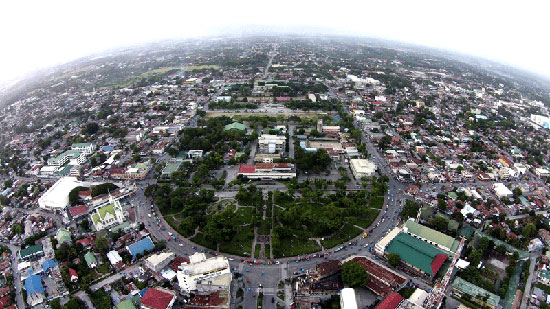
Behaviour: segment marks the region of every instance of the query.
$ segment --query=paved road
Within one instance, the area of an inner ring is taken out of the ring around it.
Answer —
[[[87,293],[83,291],[78,291],[80,292],[75,293],[75,297],[76,296],[85,303],[88,309],[95,309],[95,308],[89,297]]]
[[[529,276],[526,283],[524,291],[525,291],[522,300],[521,304],[520,309],[524,309],[527,307],[529,298],[531,294],[530,295],[532,281],[535,274],[535,269],[537,256],[532,256],[531,258],[529,270]]]
[[[5,243],[0,243],[2,245],[8,247],[11,251],[11,264],[12,272],[14,279],[14,286],[16,294],[16,300],[17,308],[25,308],[26,306],[25,300],[23,298],[21,290],[22,288],[22,283],[20,275],[17,268],[18,264],[18,255],[19,247],[11,244]]]

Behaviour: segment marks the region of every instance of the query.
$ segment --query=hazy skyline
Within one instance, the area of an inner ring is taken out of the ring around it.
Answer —
[[[325,3],[317,1],[290,1],[284,0],[273,3],[250,1],[227,2],[215,1],[190,2],[186,1],[101,1],[90,2],[70,1],[11,1],[0,4],[4,16],[0,21],[0,37],[4,47],[0,52],[0,84],[20,77],[24,74],[110,49],[160,40],[215,35],[235,24],[257,25],[267,29],[280,29],[284,27],[299,29],[303,26],[310,28],[330,29],[334,33],[338,33],[399,41],[454,51],[484,58],[550,77],[550,43],[548,39],[550,3],[546,1],[462,1],[457,3],[440,1],[344,1]]]

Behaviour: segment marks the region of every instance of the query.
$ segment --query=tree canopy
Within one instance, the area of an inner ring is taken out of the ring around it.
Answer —
[[[367,282],[368,276],[367,272],[361,265],[354,261],[348,261],[342,265],[341,272],[341,277],[344,284],[352,288],[365,287]]]

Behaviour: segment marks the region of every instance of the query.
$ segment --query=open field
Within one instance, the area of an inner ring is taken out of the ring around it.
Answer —
[[[221,67],[217,65],[194,65],[192,66],[187,66],[183,68],[186,71],[190,71],[206,69],[218,69]]]
[[[248,117],[249,116],[264,116],[275,117],[282,116],[286,117],[294,115],[303,118],[315,118],[319,116],[319,114],[317,111],[313,112],[299,111],[290,111],[282,113],[272,112],[257,112],[241,110],[233,110],[231,111],[209,111],[205,114],[207,118],[211,118],[225,116],[231,117],[238,116]]]

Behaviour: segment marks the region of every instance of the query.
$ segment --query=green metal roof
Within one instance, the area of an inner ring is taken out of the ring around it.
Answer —
[[[452,253],[456,252],[459,245],[459,242],[455,239],[438,231],[432,229],[428,227],[422,225],[418,223],[413,220],[409,219],[405,225],[408,233],[416,235],[421,238],[425,239],[429,241],[437,244],[445,248],[449,248]]]
[[[460,277],[456,277],[452,285],[454,289],[471,296],[474,298],[482,300],[484,298],[486,298],[486,303],[494,307],[497,307],[500,301],[500,297],[486,290],[471,283],[466,281]]]
[[[43,252],[43,248],[41,244],[36,245],[32,246],[31,246],[24,249],[20,250],[20,256],[21,258],[25,258],[34,254],[41,252]]]
[[[62,228],[58,230],[56,234],[56,239],[59,244],[66,243],[70,244],[71,240],[71,236],[69,232],[65,229]]]
[[[97,260],[94,255],[91,251],[90,251],[85,254],[84,258],[88,266],[89,266],[93,263],[96,263],[97,265]]]
[[[417,268],[426,273],[432,276],[434,275],[431,265],[437,255],[441,254],[445,254],[444,252],[424,241],[405,233],[401,232],[392,240],[386,248],[386,253],[392,253],[399,254],[402,261]]]
[[[247,128],[246,127],[245,125],[238,122],[234,122],[230,124],[229,124],[224,127],[225,132],[226,131],[230,130],[235,129],[242,131],[243,131]]]
[[[113,308],[118,309],[136,309],[134,305],[130,299],[128,299],[121,302]]]

